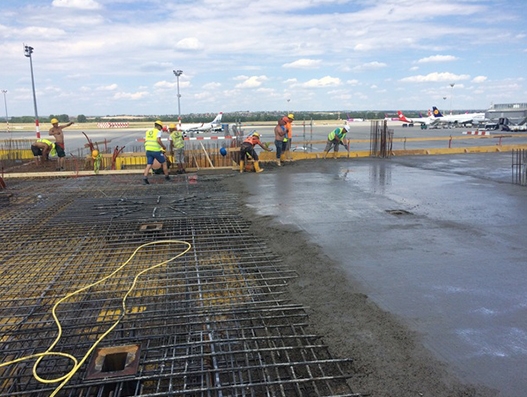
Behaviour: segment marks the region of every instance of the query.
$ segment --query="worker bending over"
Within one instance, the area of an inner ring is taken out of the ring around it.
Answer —
[[[52,152],[56,153],[55,148],[55,144],[49,140],[44,138],[42,138],[31,144],[31,151],[35,157],[35,161],[37,165],[41,165],[42,161],[49,161],[49,156]]]
[[[324,152],[324,159],[333,147],[334,153],[334,158],[337,159],[339,149],[339,145],[344,145],[348,151],[350,147],[343,142],[345,138],[350,129],[349,125],[345,125],[345,126],[341,128],[337,128],[329,133],[327,143]]]
[[[254,149],[255,145],[259,145],[263,149],[267,151],[272,151],[268,147],[263,145],[260,140],[260,134],[256,132],[248,136],[242,143],[240,147],[240,173],[244,172],[245,162],[248,154],[253,158],[255,171],[259,173],[264,170],[259,167],[258,155]]]
[[[143,183],[149,185],[148,176],[155,159],[162,165],[163,172],[166,180],[170,180],[165,155],[166,149],[165,145],[161,141],[163,126],[161,121],[157,120],[154,124],[154,128],[147,130],[145,136],[145,148],[147,160],[147,165],[144,171],[143,178]]]

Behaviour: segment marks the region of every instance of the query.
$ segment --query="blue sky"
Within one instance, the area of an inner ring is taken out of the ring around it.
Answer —
[[[191,113],[276,110],[366,110],[429,109],[434,105],[446,110],[486,109],[493,103],[527,102],[526,62],[527,58],[527,2],[523,0],[445,0],[438,2],[415,0],[228,0],[2,0],[0,18],[0,89],[5,90],[9,116],[34,115],[29,59],[24,56],[23,44],[31,46],[39,115],[60,114],[111,115],[178,114],[175,68],[184,71],[180,78],[181,114]]]

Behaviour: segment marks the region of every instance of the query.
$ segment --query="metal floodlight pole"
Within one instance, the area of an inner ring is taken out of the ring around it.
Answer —
[[[450,113],[452,116],[452,106],[453,92],[453,88],[455,84],[453,83],[451,84],[450,85],[451,89],[450,106]]]
[[[179,86],[179,77],[182,75],[183,71],[181,70],[173,70],[174,75],[176,76],[177,82],[177,89],[178,107],[178,121],[181,122],[181,117],[180,98],[181,98]]]
[[[35,115],[36,135],[37,139],[41,138],[40,137],[39,124],[37,107],[36,96],[34,78],[33,68],[32,61],[32,55],[34,48],[30,46],[24,46],[24,55],[29,58],[30,62],[31,77],[32,83],[33,98]]]
[[[8,91],[4,89],[2,91],[4,98],[5,109],[6,119],[6,132],[9,133],[9,120],[8,113],[7,102],[6,95]]]

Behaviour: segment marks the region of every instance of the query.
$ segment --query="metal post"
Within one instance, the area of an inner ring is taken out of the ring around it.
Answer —
[[[32,55],[34,47],[28,46],[24,46],[25,56],[29,58],[30,62],[31,77],[32,83],[33,98],[35,115],[36,136],[38,140],[40,137],[39,124],[37,107],[36,96],[34,78],[33,67],[32,62],[32,58],[31,53]]]
[[[453,88],[455,84],[453,83],[451,84],[450,85],[452,89],[451,89],[450,106],[450,115],[452,115],[452,106],[453,92]]]
[[[176,76],[177,82],[177,89],[178,107],[178,122],[181,123],[181,115],[180,100],[181,94],[180,96],[179,83],[179,75],[180,77],[183,72],[182,70],[173,70],[174,75]]]
[[[6,132],[9,133],[9,123],[7,103],[6,95],[8,91],[4,89],[2,91],[4,98],[5,109],[6,119]]]

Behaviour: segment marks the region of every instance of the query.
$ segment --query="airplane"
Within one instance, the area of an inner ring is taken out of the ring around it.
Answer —
[[[400,110],[398,111],[397,112],[398,116],[398,120],[402,122],[411,124],[418,123],[428,126],[432,125],[438,122],[429,114],[429,116],[427,117],[411,118],[407,118]]]
[[[470,123],[473,124],[477,124],[482,122],[486,120],[484,112],[480,113],[473,113],[457,114],[453,115],[451,114],[446,116],[441,113],[437,107],[433,106],[433,116],[437,119],[442,123],[455,124],[466,124]]]
[[[219,112],[215,118],[211,122],[207,123],[195,124],[187,124],[179,122],[177,125],[178,130],[185,132],[193,132],[197,133],[209,131],[221,131],[222,129],[221,121],[222,117],[222,112]]]

